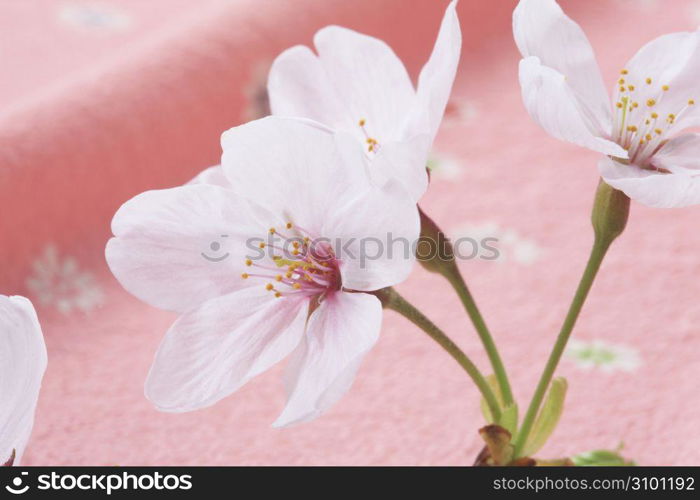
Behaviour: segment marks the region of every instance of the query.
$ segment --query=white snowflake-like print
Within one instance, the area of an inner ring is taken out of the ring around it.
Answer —
[[[26,285],[34,299],[41,305],[54,307],[63,314],[68,314],[76,310],[86,313],[91,311],[103,303],[103,291],[91,273],[80,269],[78,262],[73,256],[61,256],[54,245],[47,245],[44,251],[32,264],[32,273],[26,280]]]
[[[454,180],[459,178],[463,171],[462,165],[451,156],[441,153],[431,152],[427,165],[430,171],[431,178],[435,178],[447,180]]]
[[[450,236],[455,244],[461,239],[476,241],[482,249],[480,257],[485,260],[493,260],[497,262],[504,262],[511,261],[523,265],[530,265],[537,261],[541,256],[542,251],[535,241],[520,235],[516,230],[505,228],[494,222],[484,222],[476,224],[467,223],[455,228],[450,232]],[[495,254],[490,248],[498,249]]]
[[[471,100],[460,97],[453,96],[448,102],[445,111],[443,121],[443,126],[459,126],[475,122],[479,115],[478,106]]]
[[[617,371],[630,372],[635,371],[641,364],[641,358],[638,352],[630,346],[609,343],[601,340],[584,341],[578,340],[571,340],[566,351],[566,356],[573,361],[580,368],[586,370],[597,369],[604,372],[613,372]]]
[[[73,2],[62,5],[58,12],[58,17],[59,21],[74,28],[83,29],[98,32],[114,32],[124,30],[131,26],[132,20],[129,16],[120,10],[113,6],[102,2],[86,1],[87,2]]]

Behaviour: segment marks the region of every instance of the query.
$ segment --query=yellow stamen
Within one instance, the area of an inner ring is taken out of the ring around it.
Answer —
[[[245,261],[245,265],[247,266],[251,266],[252,264],[252,260],[250,259],[246,259]]]
[[[293,225],[291,222],[287,222],[286,224],[286,228],[288,229],[292,229]]]
[[[630,92],[635,90],[635,86],[634,85],[630,85],[629,84],[628,89]]]
[[[267,283],[269,284],[266,284],[265,289],[268,291],[270,291],[274,289],[274,287],[271,283]]]
[[[620,74],[625,75],[629,74],[628,73],[628,70],[626,69],[622,69],[620,72]]]
[[[278,291],[276,292],[275,292],[274,296],[276,297],[274,298],[279,298],[283,295]]]
[[[262,243],[259,243],[259,247],[260,249],[264,249],[266,245],[264,242],[260,242]]]
[[[299,289],[301,288],[301,284],[299,283],[294,283],[293,286],[293,288],[298,290]]]
[[[365,125],[366,121],[364,118],[359,120],[359,126],[362,127]]]
[[[691,99],[688,100],[688,105],[693,105],[695,104],[695,100]]]
[[[270,228],[269,230],[269,234],[275,234],[276,231],[275,228]]]
[[[663,91],[668,91],[670,87],[668,86],[670,85],[663,85],[662,88]]]
[[[645,138],[647,141],[651,141],[652,139],[652,135],[650,134],[646,134]]]
[[[278,275],[275,277],[276,281],[281,282],[283,278],[283,276],[282,275]]]
[[[619,85],[621,85],[625,84],[625,80],[624,78],[620,78],[618,82]]]
[[[648,107],[652,107],[656,104],[656,100],[654,99],[648,99],[646,102],[646,103]]]
[[[249,276],[249,274],[247,273],[242,273],[241,276],[243,279],[247,279]]]
[[[657,135],[662,135],[663,131],[663,130],[658,128],[654,130]]]
[[[646,78],[646,83],[650,85],[652,83],[652,79],[650,78]]]
[[[657,119],[658,118],[658,114],[656,112],[652,112],[654,113],[651,113],[651,117],[654,119]]]

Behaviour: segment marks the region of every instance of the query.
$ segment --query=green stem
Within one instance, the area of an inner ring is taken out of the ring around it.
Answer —
[[[421,220],[421,237],[418,254],[420,264],[429,271],[440,274],[452,285],[459,297],[486,351],[494,371],[505,407],[512,404],[514,400],[507,374],[492,336],[459,270],[451,242],[437,224],[419,207],[419,212]]]
[[[514,457],[518,457],[525,444],[554,373],[563,353],[582,308],[606,253],[613,240],[596,236],[589,259],[555,344],[546,364],[526,413],[514,444]]]
[[[506,371],[492,336],[458,268],[455,263],[453,272],[443,274],[455,290],[459,297],[476,330],[490,361],[497,379],[503,400],[504,406],[512,404],[514,400],[511,388]]]
[[[386,308],[396,311],[424,331],[455,359],[473,381],[483,396],[496,422],[501,417],[501,410],[493,391],[484,377],[476,366],[464,352],[441,330],[422,313],[400,295],[392,288],[385,288],[375,293]]]

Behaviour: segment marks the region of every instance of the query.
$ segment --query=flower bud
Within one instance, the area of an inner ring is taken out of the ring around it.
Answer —
[[[454,251],[451,243],[449,239],[431,218],[424,213],[419,207],[421,226],[420,238],[416,250],[416,256],[419,263],[428,271],[443,274],[454,266]]]
[[[626,194],[612,187],[601,179],[597,187],[591,219],[596,238],[607,246],[618,236],[622,233],[625,228],[629,215],[630,199]]]

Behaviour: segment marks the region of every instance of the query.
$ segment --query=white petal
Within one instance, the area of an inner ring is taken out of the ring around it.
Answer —
[[[528,57],[520,61],[519,76],[523,100],[526,108],[533,119],[552,136],[605,154],[623,158],[627,158],[627,152],[617,144],[600,136],[576,98],[563,75],[552,68],[542,65],[537,57]]]
[[[602,177],[611,186],[622,191],[636,201],[648,206],[662,208],[672,208],[700,204],[700,177],[677,173],[667,174],[645,169],[632,165],[625,165],[604,157],[599,163],[599,169]]]
[[[297,46],[282,53],[273,63],[268,82],[268,89],[273,114],[283,116],[295,116],[313,119],[334,129],[352,132],[358,140],[365,141],[364,133],[358,124],[360,119],[365,119],[367,129],[372,136],[381,142],[399,139],[408,112],[414,102],[415,94],[411,81],[403,65],[390,48],[383,41],[341,27],[329,26],[316,33],[314,40],[318,57],[305,47]]]
[[[700,77],[700,31],[671,33],[661,36],[644,45],[626,65],[629,74],[625,77],[631,84],[636,84],[640,99],[644,101],[649,98],[654,98],[658,101],[655,110],[664,118],[670,113],[681,116],[672,127],[677,130],[688,127],[700,125],[700,105],[690,106],[686,111],[681,113],[691,98],[700,102],[698,81]],[[662,85],[669,85],[669,91],[665,92],[660,91]],[[646,84],[646,78],[652,78],[652,85]]]
[[[200,307],[181,316],[168,331],[157,353],[146,383],[146,396],[159,410],[171,412],[185,412],[209,406],[232,393],[253,377],[281,360],[298,345],[303,333],[308,311],[308,301],[290,297],[275,298],[260,283],[260,287],[246,289],[205,302]]]
[[[700,134],[685,134],[674,138],[666,143],[652,156],[651,161],[654,166],[668,170],[672,172],[684,173],[683,170],[700,170]],[[685,172],[691,174],[695,174],[698,172]]]
[[[327,214],[346,199],[351,199],[365,190],[370,181],[365,156],[361,145],[355,140],[342,134],[335,135],[311,122],[272,116],[254,121],[225,132],[222,138],[223,149],[222,166],[234,189],[241,195],[249,198],[279,217],[287,217],[294,223],[314,233],[318,232]]]
[[[220,164],[215,166],[209,167],[200,172],[200,173],[186,184],[190,185],[195,184],[205,184],[214,185],[230,189],[231,187],[230,183],[226,177]]]
[[[381,323],[382,309],[378,298],[367,294],[339,292],[328,296],[310,317],[305,337],[295,352],[287,368],[287,383],[288,399],[285,409],[274,424],[276,428],[312,420],[319,416],[342,397],[349,389],[364,356],[374,345],[378,339]]]
[[[42,380],[47,364],[47,354],[42,333],[36,313],[30,301],[24,297],[14,296],[9,297],[0,295],[0,465],[6,463],[15,452],[14,465],[19,465],[33,427],[35,411]]]
[[[411,126],[409,135],[427,133],[434,139],[441,121],[450,95],[460,57],[462,41],[460,26],[456,10],[457,1],[453,0],[448,6],[445,12],[434,48],[428,61],[422,69],[418,80],[416,112],[419,116],[412,119],[425,123],[425,128],[419,127],[415,122]]]
[[[373,187],[344,207],[328,217],[325,223],[323,234],[334,242],[337,256],[341,261],[342,286],[347,289],[369,291],[395,285],[405,280],[410,273],[415,261],[415,244],[419,236],[420,222],[416,204],[399,183],[394,181],[389,183],[382,188]]]
[[[403,64],[387,44],[380,40],[348,29],[336,26],[329,26],[318,31],[314,38],[314,43],[324,70],[336,93],[344,105],[350,124],[357,133],[362,133],[357,123],[361,119],[365,119],[367,132],[381,143],[399,139],[404,125],[404,120],[415,99],[415,93],[409,76]],[[326,124],[337,129],[336,124]]]
[[[257,219],[261,212],[231,191],[217,186],[201,184],[143,193],[125,203],[116,213],[112,222],[113,238],[107,243],[106,260],[112,272],[125,289],[140,299],[156,307],[177,311],[190,310],[206,300],[228,293],[245,285],[240,276],[244,260],[250,250],[245,244],[248,238],[265,237],[269,226]]]
[[[356,120],[351,117],[337,93],[336,89],[326,73],[319,59],[307,46],[295,46],[283,52],[276,58],[271,67],[268,79],[268,92],[271,110],[273,115],[293,117],[305,117],[327,125],[336,129],[350,129],[358,133]]]
[[[521,0],[513,13],[513,32],[516,43],[524,58],[536,56],[544,66],[550,67],[566,77],[568,84],[592,118],[601,134],[609,134],[611,127],[610,102],[593,50],[585,34],[578,24],[568,17],[554,0]]]
[[[381,186],[388,182],[397,181],[401,183],[408,194],[417,203],[428,188],[427,160],[433,137],[427,134],[422,134],[401,142],[391,142],[382,144],[372,162],[369,172],[374,182]]]

